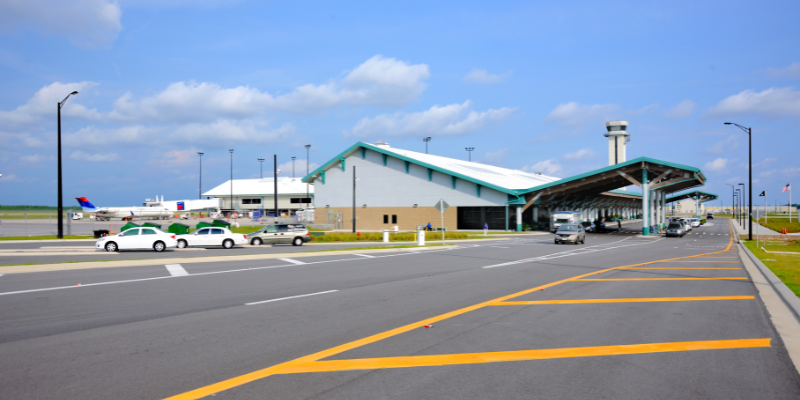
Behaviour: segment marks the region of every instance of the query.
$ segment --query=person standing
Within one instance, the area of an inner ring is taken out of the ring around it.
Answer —
[[[618,225],[618,231],[621,231],[621,220],[619,219],[617,219]]]
[[[489,229],[488,223],[485,223],[484,226],[484,235],[485,237],[488,233],[488,229]]]

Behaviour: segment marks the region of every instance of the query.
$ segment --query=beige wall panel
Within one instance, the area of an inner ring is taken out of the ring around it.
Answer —
[[[391,230],[396,224],[402,232],[412,230],[417,226],[430,224],[434,227],[441,227],[441,214],[433,207],[358,207],[356,211],[357,219],[357,230],[370,231]],[[327,223],[327,215],[329,209],[334,214],[343,214],[344,230],[350,230],[352,226],[352,208],[322,208],[317,208],[317,223]],[[457,230],[457,207],[449,207],[444,214],[444,226],[449,230]],[[389,223],[383,224],[383,215],[389,215]],[[392,215],[397,215],[397,224],[391,223]]]

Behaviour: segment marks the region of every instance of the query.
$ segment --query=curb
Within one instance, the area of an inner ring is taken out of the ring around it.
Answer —
[[[789,309],[791,310],[795,318],[800,322],[800,299],[764,264],[745,246],[739,243],[739,246],[747,253],[750,260],[754,263]]]

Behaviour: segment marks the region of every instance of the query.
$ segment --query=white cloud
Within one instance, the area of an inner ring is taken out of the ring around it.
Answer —
[[[562,170],[562,168],[555,159],[550,159],[543,161],[539,162],[530,166],[525,166],[521,168],[522,171],[531,172],[539,172],[548,175],[552,176]]]
[[[224,88],[214,83],[179,82],[169,85],[164,91],[136,101],[130,92],[118,99],[110,116],[115,119],[131,121],[149,120],[166,121],[206,121],[221,118],[240,118],[260,115],[269,110],[306,114],[344,106],[402,106],[414,101],[426,88],[424,81],[431,75],[426,64],[410,65],[403,61],[376,55],[357,67],[341,80],[319,85],[309,84],[301,85],[288,94],[276,96],[247,86]]]
[[[570,103],[561,104],[548,114],[545,120],[550,122],[554,122],[565,125],[579,125],[594,120],[601,120],[608,117],[610,113],[617,111],[620,107],[615,104],[602,104],[582,105],[576,102],[568,102]]]
[[[793,78],[800,77],[800,62],[793,62],[791,65],[785,68],[769,68],[765,71],[771,76],[776,77],[789,77]]]
[[[755,167],[766,167],[778,160],[779,159],[774,157],[772,158],[766,158],[760,162],[754,164]]]
[[[17,28],[24,28],[31,26],[42,32],[65,36],[74,44],[81,47],[104,47],[110,45],[116,38],[122,28],[120,8],[116,0],[72,0],[68,1],[58,0],[7,0],[0,2],[0,29],[8,31]]]
[[[584,160],[592,158],[595,156],[595,152],[590,148],[585,148],[577,151],[565,154],[563,157],[564,160]]]
[[[80,92],[85,91],[97,85],[96,83],[85,81],[74,83],[64,83],[56,82],[44,87],[39,90],[24,104],[11,111],[0,111],[0,129],[16,130],[21,127],[41,122],[43,117],[52,119],[57,109],[57,104],[73,91],[78,91],[79,95],[71,96],[61,109],[62,118],[67,116],[92,120],[99,120],[103,116],[94,109],[89,109],[80,104]]]
[[[512,72],[510,70],[506,73],[501,75],[493,74],[488,73],[488,71],[484,69],[478,69],[476,68],[469,72],[463,79],[467,82],[481,84],[487,84],[498,83],[511,76]]]
[[[730,160],[725,158],[718,158],[713,161],[707,162],[703,168],[712,172],[722,172],[727,171]]]
[[[3,174],[0,178],[0,183],[16,182],[20,182],[24,179],[19,178],[16,174]]]
[[[74,160],[82,161],[95,162],[112,162],[118,160],[118,155],[115,153],[99,153],[91,154],[78,150],[80,151],[75,151],[70,154],[70,158]]]
[[[481,156],[480,162],[491,165],[499,165],[503,163],[510,149],[502,149],[492,152],[487,152],[482,158]]]
[[[677,120],[679,119],[683,119],[690,116],[696,109],[696,105],[692,101],[688,100],[684,100],[676,105],[676,106],[666,111],[664,115],[667,119]]]
[[[738,147],[738,138],[736,135],[732,135],[727,138],[717,142],[713,145],[705,150],[708,154],[720,154],[724,153],[729,152]]]
[[[302,179],[306,174],[306,159],[298,159],[294,161],[295,169],[295,177],[298,179]],[[279,176],[292,177],[292,168],[293,164],[292,161],[289,161],[278,165],[278,169],[280,170]],[[320,166],[315,163],[311,162],[308,167],[310,171],[313,171]],[[272,177],[273,171],[270,169],[269,171],[265,170],[264,175],[266,177]],[[265,164],[272,160],[268,158]]]
[[[34,154],[30,155],[24,155],[19,158],[20,162],[28,164],[40,164],[46,161],[52,160],[53,158],[51,155],[50,157],[38,154]]]
[[[624,112],[625,115],[630,116],[639,116],[647,114],[658,109],[659,105],[657,104],[653,104],[642,107],[641,109],[635,110],[629,110]]]
[[[352,136],[358,137],[377,136],[390,136],[434,134],[442,136],[472,134],[489,124],[502,122],[517,109],[505,107],[498,109],[491,109],[481,112],[471,111],[467,112],[472,102],[468,100],[461,104],[453,104],[445,106],[434,106],[424,112],[406,113],[400,112],[392,114],[384,114],[369,118],[364,118],[359,121],[352,130]]]
[[[751,90],[746,90],[735,95],[730,96],[722,100],[715,106],[706,111],[706,115],[710,117],[714,117],[741,114],[754,114],[764,116],[789,117],[795,117],[800,116],[800,92],[796,91],[791,87],[784,88],[773,88],[767,89],[761,92],[755,92]]]

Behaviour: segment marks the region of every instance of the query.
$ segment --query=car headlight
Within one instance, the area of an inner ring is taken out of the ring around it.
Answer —
[[[569,238],[572,239],[576,238],[576,235],[570,235]]]

